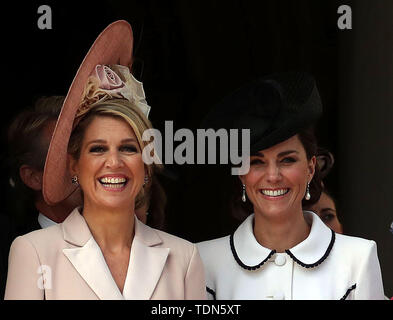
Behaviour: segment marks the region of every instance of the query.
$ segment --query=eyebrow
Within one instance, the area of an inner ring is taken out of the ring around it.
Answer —
[[[278,154],[278,157],[282,157],[287,155],[290,154],[294,153],[299,154],[299,152],[295,150],[286,150],[288,151],[284,151]],[[264,156],[263,152],[259,151],[254,154],[254,155],[262,157],[264,157]]]
[[[97,139],[95,140],[89,141],[86,145],[94,144],[95,143],[106,144],[107,142],[106,140],[102,139]],[[128,143],[133,142],[137,143],[137,140],[133,138],[128,138],[121,140],[121,143]]]
[[[132,138],[129,138],[121,140],[121,143],[125,143],[132,142],[138,143],[138,141],[136,139]]]
[[[336,210],[335,210],[332,208],[323,208],[322,210],[321,208],[321,213],[324,213],[331,212],[336,214]]]

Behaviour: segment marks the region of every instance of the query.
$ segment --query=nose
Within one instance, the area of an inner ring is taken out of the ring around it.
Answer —
[[[273,163],[272,163],[267,166],[266,176],[267,182],[274,184],[275,183],[279,182],[281,179],[282,178],[279,166]]]
[[[106,160],[105,165],[107,168],[118,168],[123,166],[124,164],[120,154],[116,151],[112,151],[108,153],[107,156]]]

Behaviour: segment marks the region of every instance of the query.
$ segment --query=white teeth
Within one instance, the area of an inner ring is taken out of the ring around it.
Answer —
[[[126,182],[126,179],[124,178],[113,178],[105,177],[100,179],[100,182],[104,184],[121,184]]]
[[[261,192],[265,195],[269,196],[274,197],[280,196],[285,194],[290,190],[288,189],[281,189],[277,190],[262,190]]]
[[[106,188],[115,189],[119,189],[123,187],[125,185],[123,184],[104,184],[102,185]]]

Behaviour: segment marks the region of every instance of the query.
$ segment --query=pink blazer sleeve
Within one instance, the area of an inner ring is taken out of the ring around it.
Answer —
[[[34,247],[27,239],[22,236],[15,239],[12,244],[10,250],[9,258],[8,273],[4,300],[40,300],[44,299],[44,290],[39,288],[43,288],[41,269],[38,255]]]
[[[206,289],[205,276],[204,271],[204,267],[196,246],[197,245],[193,245],[193,251],[188,268],[185,279],[185,300],[207,300]]]

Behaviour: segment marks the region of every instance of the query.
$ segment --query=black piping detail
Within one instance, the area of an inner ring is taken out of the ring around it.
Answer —
[[[249,266],[243,263],[238,256],[236,251],[235,249],[233,237],[234,237],[234,234],[231,234],[230,237],[230,245],[233,256],[237,263],[243,268],[247,270],[255,270],[260,268],[270,257],[276,253],[276,250],[272,250],[269,254],[266,259],[265,259],[260,263],[254,266]]]
[[[291,253],[289,249],[284,251],[296,262],[296,263],[303,267],[308,268],[313,268],[321,264],[328,256],[334,244],[335,240],[335,232],[332,230],[331,229],[332,234],[330,243],[325,253],[322,257],[322,258],[317,261],[317,262],[310,264],[303,263],[303,262],[298,259]]]
[[[350,292],[356,288],[356,284],[353,285],[347,290],[345,294],[340,300],[346,300],[346,299],[350,293]]]
[[[216,295],[215,291],[210,288],[207,286],[206,287],[206,291],[213,296],[213,299],[216,300]]]

